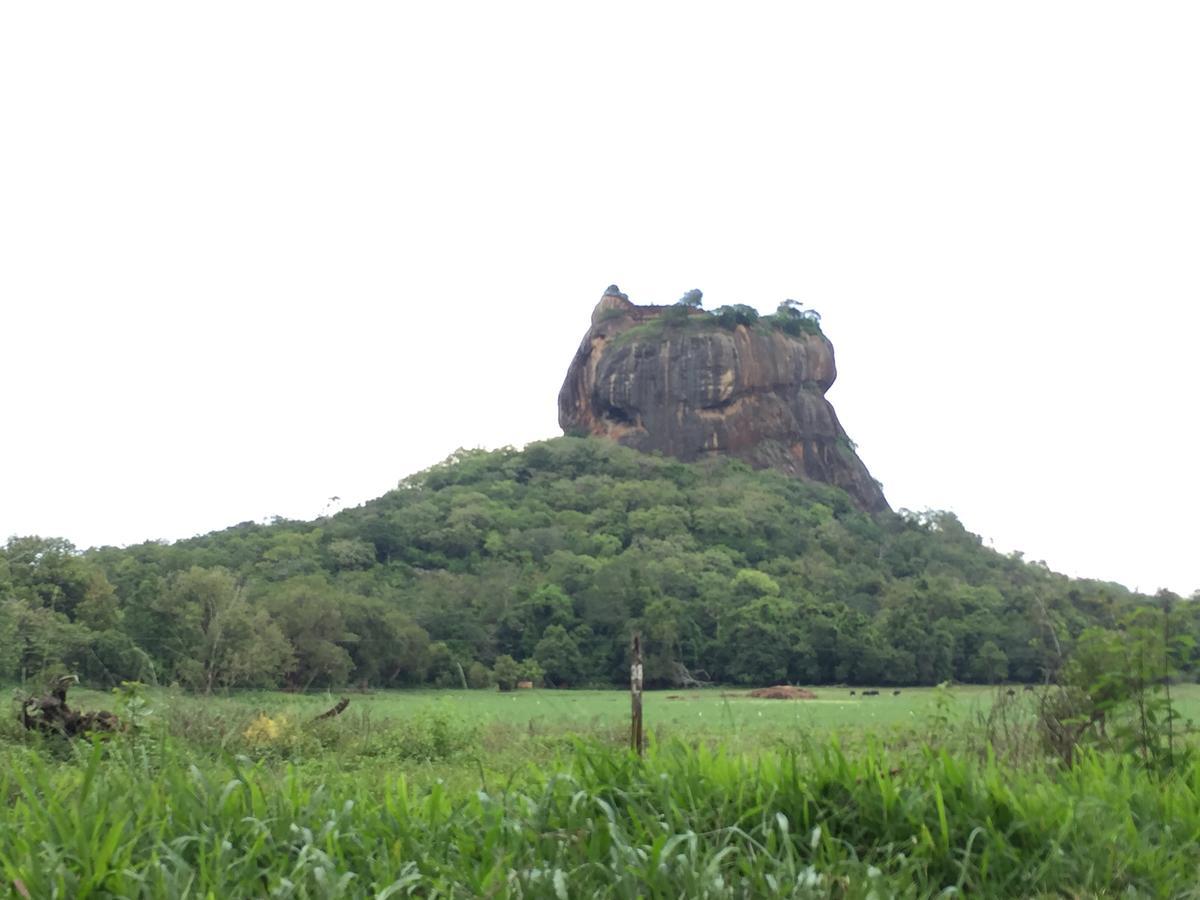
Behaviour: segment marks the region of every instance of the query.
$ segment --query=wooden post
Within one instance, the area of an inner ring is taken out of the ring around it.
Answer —
[[[643,719],[642,692],[643,688],[643,660],[640,639],[640,634],[634,633],[632,640],[631,667],[631,746],[640,757],[644,752]]]

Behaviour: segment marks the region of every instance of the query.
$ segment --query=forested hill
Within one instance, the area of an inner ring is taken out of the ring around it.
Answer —
[[[1091,623],[1109,626],[1138,598],[1118,585],[1072,579],[986,548],[949,513],[864,515],[841,490],[750,468],[734,460],[692,466],[593,439],[559,438],[515,450],[461,452],[369,504],[314,522],[249,523],[187,541],[77,552],[63,541],[15,537],[0,556],[0,679],[64,667],[98,683],[134,679],[194,687],[459,684],[464,678],[481,687],[516,661],[526,673],[557,686],[619,682],[625,676],[630,632],[644,634],[650,683],[667,684],[682,666],[721,682],[895,684],[1038,679],[1043,664]]]

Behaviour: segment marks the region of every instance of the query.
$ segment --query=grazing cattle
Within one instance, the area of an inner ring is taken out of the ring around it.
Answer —
[[[892,691],[893,696],[899,695],[901,694],[901,690],[900,689],[896,689]]]
[[[876,690],[865,690],[862,692],[862,696],[878,696],[880,691]]]
[[[856,691],[854,690],[850,690],[849,694],[851,695],[849,696],[854,696],[856,695]]]
[[[516,688],[524,690],[533,689],[534,686],[532,681],[525,680],[527,681],[519,681]]]
[[[1032,692],[1033,690],[1033,686],[1031,685],[1028,684],[1024,685],[1023,690],[1027,692]]]
[[[1011,688],[1006,691],[1006,695],[1011,697],[1016,695],[1016,690]]]

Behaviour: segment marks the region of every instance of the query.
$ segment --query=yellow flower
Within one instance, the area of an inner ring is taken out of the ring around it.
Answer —
[[[287,725],[287,720],[283,716],[273,719],[261,713],[249,726],[243,734],[244,739],[253,744],[270,743],[276,741]]]

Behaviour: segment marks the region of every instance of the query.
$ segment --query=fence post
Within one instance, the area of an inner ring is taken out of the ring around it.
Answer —
[[[640,634],[634,633],[632,640],[631,667],[631,747],[641,757],[644,752],[643,721],[642,691],[643,687],[643,660],[641,646]]]

